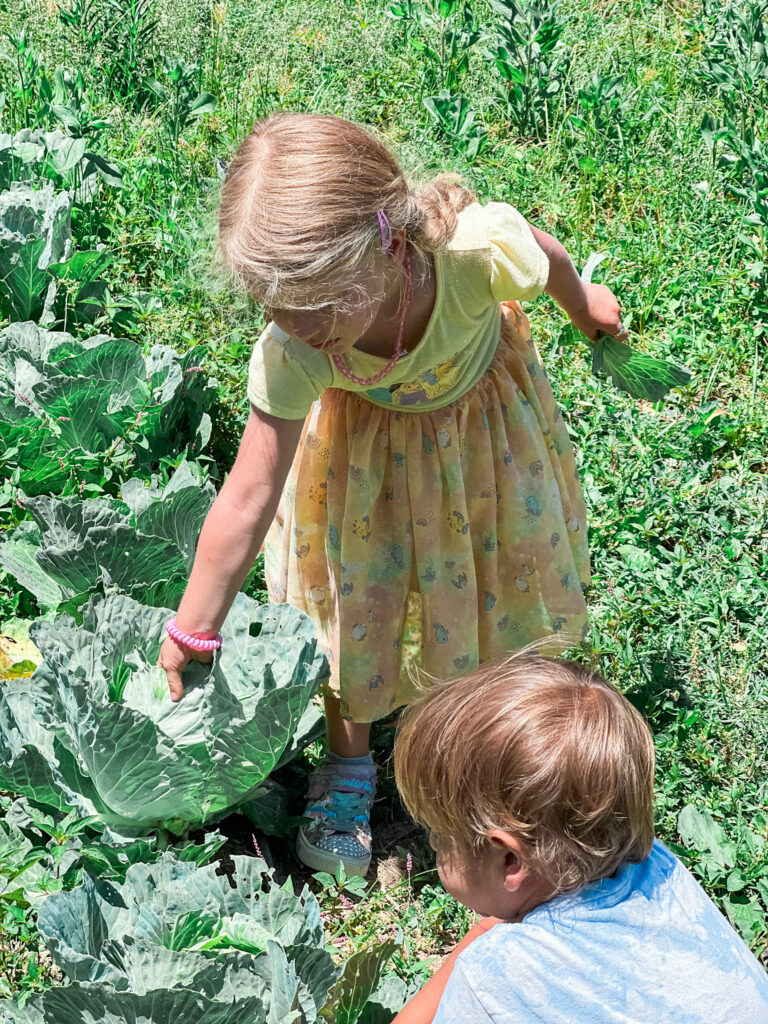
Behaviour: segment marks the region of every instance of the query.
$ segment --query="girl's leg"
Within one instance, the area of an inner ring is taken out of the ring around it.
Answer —
[[[355,723],[344,719],[341,714],[340,699],[327,690],[324,696],[329,751],[340,757],[365,757],[369,752],[370,723]]]
[[[375,795],[376,781],[376,768],[369,754],[370,723],[351,723],[342,718],[339,698],[327,692],[324,696],[326,713],[329,751],[327,757],[314,773],[309,786],[309,802],[305,813],[308,820],[299,830],[296,847],[299,858],[314,870],[335,871],[340,861],[348,874],[365,876],[371,860],[370,812]]]

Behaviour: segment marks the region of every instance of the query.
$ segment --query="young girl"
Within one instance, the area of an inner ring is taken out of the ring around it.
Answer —
[[[585,512],[569,437],[518,302],[547,291],[589,338],[622,332],[619,305],[607,286],[583,284],[563,247],[503,202],[481,206],[454,176],[442,175],[425,188],[413,189],[388,149],[352,122],[328,116],[279,113],[259,122],[239,148],[224,181],[219,219],[221,252],[240,285],[265,306],[271,321],[255,344],[249,375],[250,414],[237,459],[203,527],[189,584],[160,656],[175,701],[182,695],[181,673],[190,660],[211,659],[193,645],[214,638],[263,543],[269,598],[298,606],[311,617],[332,672],[325,696],[329,754],[311,783],[306,823],[298,833],[297,854],[313,869],[366,874],[372,849],[369,819],[377,774],[368,749],[370,724],[411,700],[413,667],[442,679],[466,672],[478,663],[558,631],[576,640],[588,623],[583,591],[589,578]]]

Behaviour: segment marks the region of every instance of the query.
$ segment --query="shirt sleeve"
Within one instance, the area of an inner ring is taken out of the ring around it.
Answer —
[[[255,344],[249,365],[247,394],[250,401],[256,408],[270,415],[286,419],[303,419],[309,412],[314,402],[331,382],[332,375],[327,357],[282,331],[273,324],[269,324]]]
[[[493,1019],[478,998],[466,975],[459,957],[451,974],[439,1004],[432,1024],[486,1024],[493,1024]]]
[[[488,241],[491,252],[491,289],[495,300],[499,302],[511,300],[531,300],[542,292],[548,279],[549,263],[547,256],[537,243],[525,218],[511,205],[504,203],[489,203],[484,207]]]

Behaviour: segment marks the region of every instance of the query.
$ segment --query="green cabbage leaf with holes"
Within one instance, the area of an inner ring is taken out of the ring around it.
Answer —
[[[136,864],[128,869],[123,885],[86,877],[81,888],[51,896],[41,907],[38,926],[55,963],[61,968],[68,983],[30,998],[23,1008],[8,1005],[0,1013],[1,1024],[79,1024],[92,1020],[109,1024],[315,1024],[322,1021],[355,1024],[360,1020],[390,1022],[406,997],[405,985],[395,978],[379,988],[381,970],[396,946],[392,939],[353,955],[342,970],[334,965],[324,933],[318,903],[306,887],[296,896],[290,881],[278,885],[260,858],[233,857],[224,875],[215,864],[197,868],[168,854],[155,864]]]
[[[159,830],[162,835],[184,836],[190,827],[216,821],[252,799],[275,766],[293,755],[306,732],[320,717],[311,700],[327,673],[327,663],[318,653],[309,618],[289,605],[260,605],[239,593],[222,630],[224,642],[211,667],[193,662],[184,674],[185,694],[177,704],[170,701],[165,674],[156,664],[169,610],[145,606],[122,594],[91,598],[82,608],[82,626],[68,615],[35,622],[29,633],[44,658],[32,677],[8,680],[0,691],[0,788],[20,794],[46,810],[97,817],[115,837],[134,838]]]

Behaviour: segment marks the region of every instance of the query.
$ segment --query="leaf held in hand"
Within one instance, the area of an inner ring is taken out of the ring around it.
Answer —
[[[615,386],[627,392],[634,398],[655,402],[664,398],[672,388],[686,385],[691,379],[691,373],[687,370],[665,361],[659,360],[637,351],[610,336],[602,336],[593,348],[592,370],[596,373],[603,373],[609,376]]]

